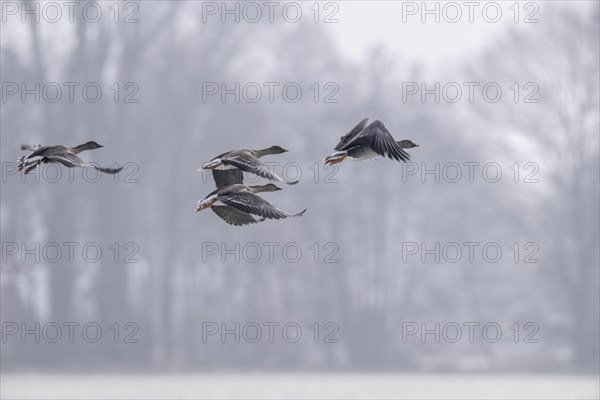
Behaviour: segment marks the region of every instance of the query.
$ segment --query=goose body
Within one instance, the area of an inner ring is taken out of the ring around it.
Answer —
[[[340,138],[340,142],[335,147],[333,153],[324,159],[326,164],[334,164],[339,163],[347,159],[358,161],[373,158],[377,156],[387,157],[393,160],[407,162],[411,157],[402,149],[417,147],[418,145],[409,140],[396,141],[381,121],[377,120],[367,126],[368,118],[365,118],[348,133]]]
[[[79,167],[92,167],[102,172],[113,174],[118,172],[124,167],[116,168],[106,168],[100,167],[84,162],[78,155],[81,151],[91,150],[103,147],[94,141],[90,141],[74,147],[68,147],[63,145],[41,146],[21,145],[21,150],[31,151],[28,155],[19,157],[17,160],[19,172],[24,169],[24,173],[27,174],[36,168],[42,163],[58,163],[70,168]]]

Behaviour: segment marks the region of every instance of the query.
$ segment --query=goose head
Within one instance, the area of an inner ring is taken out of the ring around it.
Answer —
[[[410,148],[419,147],[419,145],[415,143],[410,140],[401,140],[403,141],[398,141],[397,144],[398,144],[400,148],[406,149]]]
[[[276,185],[272,183],[270,183],[265,185],[261,185],[249,186],[250,190],[254,193],[266,192],[270,192],[282,190],[281,188]]]

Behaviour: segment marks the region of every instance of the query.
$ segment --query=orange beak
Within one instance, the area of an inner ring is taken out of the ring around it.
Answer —
[[[200,169],[197,171],[206,170],[212,170],[220,166],[221,165],[221,161],[219,160],[214,160],[216,161],[212,161],[206,164]]]
[[[204,202],[198,205],[197,209],[196,207],[196,212],[199,212],[206,209],[210,208],[216,200],[215,198],[215,200],[208,202]]]
[[[325,159],[325,164],[328,165],[333,165],[339,163],[340,163],[346,159],[347,157],[347,155],[342,155],[344,156],[331,158],[329,157]]]

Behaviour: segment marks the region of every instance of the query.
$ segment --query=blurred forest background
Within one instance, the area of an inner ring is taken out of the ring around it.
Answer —
[[[99,263],[86,263],[76,251],[76,262],[51,263],[2,255],[1,322],[98,322],[105,330],[102,342],[21,343],[13,338],[2,344],[1,371],[213,371],[217,370],[298,371],[525,372],[598,373],[599,347],[599,11],[597,3],[584,11],[559,2],[541,4],[540,23],[528,30],[515,23],[486,47],[424,78],[422,66],[389,57],[385,44],[374,48],[360,64],[346,61],[323,25],[306,20],[299,23],[201,23],[201,2],[142,2],[136,24],[85,23],[76,12],[75,24],[19,24],[23,40],[2,41],[1,80],[7,82],[101,82],[104,92],[101,102],[21,102],[16,96],[1,104],[1,156],[4,172],[20,154],[21,143],[75,145],[94,139],[106,147],[82,156],[104,165],[135,163],[137,183],[115,182],[106,174],[98,183],[85,182],[77,171],[75,182],[22,182],[19,174],[3,176],[1,196],[2,243],[97,242],[106,252]],[[297,162],[302,168],[301,183],[265,197],[286,211],[308,210],[304,217],[240,228],[229,227],[210,212],[194,213],[195,202],[213,190],[213,182],[197,171],[204,161],[233,148],[262,148],[277,144],[292,150],[268,161]],[[324,182],[323,159],[343,135],[364,117],[383,120],[396,139],[410,138],[422,146],[411,151],[412,161],[432,167],[435,162],[498,162],[504,169],[499,183],[461,180],[457,183],[400,179],[403,166],[388,160],[341,164],[334,183]],[[508,89],[498,103],[402,102],[402,82],[499,82],[505,90],[515,82],[537,82],[539,103],[515,103]],[[202,343],[202,322],[298,322],[304,329],[304,339],[298,342]],[[402,322],[497,322],[504,330],[501,342],[421,343],[417,340],[402,342]],[[401,242],[471,242],[499,242],[505,252],[500,262],[422,262],[417,257],[402,262]],[[202,82],[298,82],[305,91],[299,102],[202,101]],[[217,256],[202,260],[203,243],[298,243],[305,252],[299,263],[290,263],[277,256],[275,262],[221,262]],[[113,343],[106,327],[131,321],[139,325],[138,344]],[[338,343],[314,343],[308,325],[332,321],[339,325]],[[537,243],[539,264],[515,263],[508,247],[514,243]],[[136,82],[138,103],[110,102],[112,82]],[[509,325],[537,322],[539,343],[514,343]],[[533,162],[539,166],[538,183],[515,183],[509,165]],[[338,103],[314,102],[308,88],[314,83],[336,82]],[[135,263],[114,262],[108,248],[115,242],[138,244]],[[337,243],[337,263],[324,263],[325,243]],[[322,249],[317,264],[308,248],[316,242]],[[312,165],[317,161],[320,175],[315,181]],[[12,25],[3,23],[2,34]]]

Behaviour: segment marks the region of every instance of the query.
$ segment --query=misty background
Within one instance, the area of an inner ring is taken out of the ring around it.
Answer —
[[[419,43],[419,34],[400,21],[386,39],[353,47],[339,37],[368,31],[370,24],[347,26],[372,5],[352,3],[352,17],[339,3],[338,24],[313,23],[310,13],[294,24],[283,21],[251,23],[202,19],[202,2],[139,2],[138,23],[85,22],[77,12],[74,23],[1,22],[1,79],[2,83],[99,82],[104,93],[96,104],[82,100],[80,85],[74,101],[25,101],[17,95],[1,101],[1,155],[3,174],[0,209],[3,256],[1,269],[0,318],[3,323],[97,322],[104,330],[101,342],[22,342],[17,334],[1,344],[1,372],[361,371],[410,372],[488,372],[598,374],[599,352],[599,12],[598,3],[541,2],[537,24],[507,23],[456,56],[445,48],[443,32],[459,28],[443,21],[432,28],[441,32],[422,53],[442,51],[448,56],[416,58],[393,47],[400,41]],[[298,163],[302,174],[300,183],[264,197],[289,213],[309,209],[303,217],[238,228],[227,225],[211,212],[193,213],[196,202],[214,189],[212,178],[196,170],[219,153],[238,148],[261,148],[280,144],[291,152],[268,158],[281,175],[284,163]],[[417,167],[456,162],[499,163],[503,179],[493,184],[482,179],[480,166],[471,184],[464,175],[457,183],[417,175],[402,179],[407,167],[388,160],[341,163],[339,170],[326,170],[321,160],[330,153],[340,137],[365,117],[382,120],[396,139],[413,139],[420,147],[408,151]],[[69,183],[65,167],[58,183],[13,173],[21,143],[76,145],[93,139],[106,147],[81,156],[104,166],[129,165],[115,178],[104,174],[97,183],[86,182],[78,169]],[[303,329],[302,341],[221,342],[216,335],[203,343],[202,322],[234,323],[297,322]],[[504,89],[501,100],[492,104],[477,96],[474,102],[420,101],[419,94],[403,101],[405,83],[496,82]],[[500,342],[461,340],[455,343],[419,340],[418,335],[403,341],[403,323],[464,323],[496,323],[504,329]],[[275,101],[237,102],[214,95],[203,101],[205,82],[259,82],[297,83],[304,90],[299,102],[286,102],[277,88]],[[497,263],[486,262],[478,249],[473,264],[464,256],[456,263],[412,256],[403,260],[403,243],[498,242],[504,253]],[[6,254],[5,242],[33,246],[53,242],[98,243],[104,252],[99,263],[85,262],[78,247],[73,261],[50,262]],[[258,242],[264,253],[257,263],[205,254],[208,242],[232,248]],[[138,343],[113,343],[110,325],[136,323]],[[517,321],[521,327],[529,321],[538,325],[537,343],[514,342],[510,327]],[[338,343],[313,342],[309,325],[336,323]],[[515,102],[509,87],[519,81],[523,99],[527,81],[537,83],[536,103]],[[286,262],[280,250],[287,243],[297,244],[303,252],[299,262]],[[537,164],[536,183],[524,183],[526,162]],[[129,81],[137,84],[136,103],[123,103]],[[537,246],[536,263],[523,263],[529,241]],[[484,24],[458,24],[474,38]],[[263,243],[280,243],[270,263]],[[119,102],[113,101],[113,83],[119,82]],[[320,89],[317,103],[310,88],[316,81]],[[518,263],[508,247],[519,243]],[[323,102],[333,86],[335,103]],[[120,249],[116,262],[110,249],[115,242]],[[518,183],[509,167],[518,162]],[[382,13],[391,3],[373,5]],[[129,253],[138,262],[123,262]],[[321,250],[315,261],[314,244]]]

